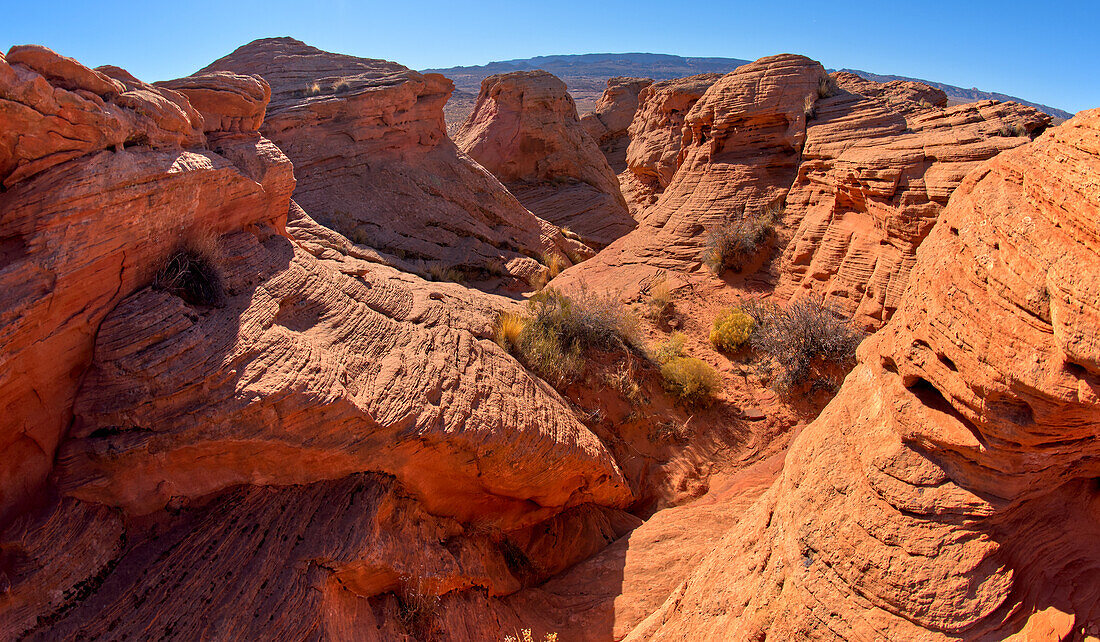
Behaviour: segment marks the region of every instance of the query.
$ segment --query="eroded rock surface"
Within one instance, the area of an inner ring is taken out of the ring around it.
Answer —
[[[204,147],[203,119],[182,94],[146,85],[117,69],[92,70],[41,47],[14,47],[0,67],[2,78],[3,132],[13,134],[0,157],[7,187],[0,197],[0,285],[5,293],[0,311],[0,338],[4,347],[0,386],[0,516],[40,495],[58,443],[70,423],[74,395],[91,357],[95,334],[102,320],[122,298],[150,282],[159,264],[189,238],[220,233],[258,223],[280,227],[294,182],[289,162],[278,149],[258,136],[237,142],[253,159],[247,171],[235,166],[227,157]]]
[[[795,178],[806,134],[806,100],[817,95],[819,83],[826,76],[823,66],[805,57],[785,54],[760,59],[714,81],[683,117],[673,167],[660,141],[669,139],[676,127],[670,122],[679,117],[676,106],[691,101],[691,94],[678,85],[669,85],[663,93],[660,82],[643,91],[643,103],[631,126],[632,144],[627,156],[633,172],[635,155],[645,151],[646,163],[659,176],[672,172],[658,203],[637,213],[640,227],[576,269],[567,271],[554,282],[568,289],[583,281],[593,286],[621,292],[630,299],[643,285],[663,270],[687,274],[701,268],[701,257],[706,245],[706,231],[717,224],[735,220],[782,200]],[[649,127],[648,122],[670,120],[669,126]],[[713,81],[709,77],[691,81],[699,86]],[[646,92],[654,92],[654,98],[645,98]],[[635,138],[637,131],[645,132],[641,138]]]
[[[1096,426],[1100,425],[1100,189],[1100,110],[1083,113],[1025,146],[1001,154],[967,174],[919,251],[909,284],[891,321],[860,348],[860,362],[826,411],[798,437],[788,454],[783,475],[671,599],[627,639],[1007,639],[1084,639],[1100,622],[1100,557],[1094,544],[1100,531]]]
[[[630,139],[627,131],[639,106],[639,93],[652,84],[654,80],[646,78],[614,77],[608,80],[606,88],[592,111],[581,117],[580,121],[588,133],[598,144],[614,173],[619,174],[626,169],[626,152]]]
[[[596,143],[579,122],[574,102],[562,81],[547,72],[533,71],[494,75],[485,79],[474,111],[454,137],[458,146],[498,177],[532,212],[557,225],[569,228],[585,242],[603,247],[630,230],[635,226],[629,215],[616,178]]]
[[[714,72],[654,83],[640,91],[635,117],[628,127],[629,141],[625,161],[628,168],[619,172],[622,189],[633,214],[655,202],[659,194],[668,186],[679,163],[679,155],[684,119],[697,100],[722,76]]]
[[[439,264],[477,282],[504,275],[509,281],[521,281],[546,270],[532,257],[557,254],[569,265],[568,256],[586,257],[592,253],[579,242],[564,238],[556,227],[531,214],[496,179],[455,147],[446,134],[442,109],[454,85],[439,74],[421,74],[396,63],[324,52],[289,37],[257,40],[212,63],[193,78],[172,81],[182,87],[217,71],[259,75],[271,86],[271,100],[261,132],[279,146],[294,163],[297,182],[294,199],[319,222],[358,243],[385,254],[379,259],[406,270],[425,272],[423,264]]]
[[[1013,103],[980,102],[943,109],[946,99],[939,91],[918,83],[896,81],[880,85],[842,72],[838,74],[835,95],[819,99],[814,106],[815,117],[810,121],[798,176],[786,199],[787,224],[797,226],[780,265],[777,292],[787,299],[807,290],[824,296],[833,306],[869,329],[879,328],[896,309],[914,263],[916,251],[962,178],[981,162],[1030,140],[1050,124],[1050,118],[1038,110]]]

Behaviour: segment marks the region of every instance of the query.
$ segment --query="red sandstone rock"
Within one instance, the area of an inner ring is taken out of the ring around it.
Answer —
[[[633,212],[652,204],[670,182],[678,165],[684,118],[698,99],[720,78],[721,74],[700,74],[694,76],[655,83],[642,90],[639,95],[639,103],[635,117],[629,127],[629,145],[625,158],[629,171],[619,173],[624,192]]]
[[[559,79],[543,70],[495,75],[485,79],[474,111],[456,134],[455,140],[459,147],[499,178],[535,214],[557,225],[569,228],[587,243],[603,247],[634,227],[615,176],[596,143],[579,122],[574,102]]]
[[[203,144],[202,119],[179,94],[140,83],[129,83],[111,78],[108,74],[93,70],[40,46],[13,46],[5,58],[0,58],[0,143],[0,181],[8,187],[60,163],[106,149],[134,145],[162,148],[195,147]]]
[[[158,265],[182,240],[200,234],[215,234],[261,222],[280,226],[293,185],[290,164],[271,143],[253,142],[252,169],[247,175],[221,155],[201,148],[180,149],[203,142],[202,119],[181,94],[140,83],[120,70],[93,71],[40,47],[16,47],[1,65],[3,132],[19,133],[0,146],[0,160],[8,189],[0,195],[0,233],[3,261],[0,284],[5,294],[0,311],[4,366],[0,382],[0,517],[34,500],[53,462],[55,449],[70,422],[75,392],[92,355],[92,342],[101,321],[119,300],[150,281]]]
[[[968,173],[923,245],[896,315],[860,349],[860,362],[829,407],[793,444],[780,479],[670,599],[627,639],[1007,639],[1034,639],[1043,632],[1079,640],[1100,621],[1100,556],[1094,543],[1100,534],[1096,429],[1100,422],[1100,182],[1100,110],[1082,113],[1032,143],[1001,154]]]
[[[263,122],[267,105],[271,97],[271,87],[258,75],[247,76],[225,72],[205,73],[186,78],[158,83],[157,86],[174,90],[186,96],[191,104],[204,116],[204,129],[207,133],[218,132],[257,132]]]
[[[618,174],[626,169],[626,150],[630,140],[627,131],[639,106],[639,95],[642,90],[653,84],[653,80],[646,78],[615,77],[608,80],[607,86],[593,110],[580,118],[581,123],[589,134],[599,145],[613,172]]]
[[[261,130],[294,161],[297,183],[294,199],[322,224],[340,232],[358,244],[380,251],[386,262],[405,270],[425,272],[424,261],[459,270],[475,282],[501,273],[521,282],[547,269],[530,257],[540,254],[585,257],[592,252],[578,242],[563,237],[555,227],[532,215],[485,170],[459,152],[446,136],[442,108],[454,86],[440,74],[420,74],[395,63],[324,52],[289,38],[271,38],[250,43],[208,66],[195,77],[172,83],[202,83],[209,72],[225,71],[262,76],[270,85],[272,98]]]
[[[666,270],[677,275],[699,270],[709,228],[756,212],[782,199],[795,177],[805,137],[807,96],[814,96],[825,73],[820,64],[802,56],[782,55],[759,59],[715,81],[684,117],[674,174],[656,205],[638,212],[639,228],[602,251],[599,255],[554,280],[561,288],[574,288],[584,281],[594,287],[621,292],[626,299],[634,298],[642,285]],[[632,142],[627,161],[634,167],[635,152],[670,136],[669,131],[650,127],[645,123],[677,116],[671,112],[691,95],[672,86],[654,98],[646,98],[646,92],[662,92],[660,83],[643,90],[643,103],[631,127]],[[710,78],[697,78],[693,83],[710,83]],[[634,138],[637,131],[648,132],[643,139]],[[649,158],[668,158],[663,151]],[[657,167],[666,168],[664,159]]]
[[[814,119],[810,121],[798,176],[786,198],[786,223],[795,228],[780,265],[777,292],[786,299],[807,290],[824,296],[834,307],[871,329],[881,326],[895,310],[915,260],[916,251],[964,175],[982,161],[1023,143],[1050,124],[1049,117],[1034,109],[1013,103],[982,102],[941,109],[933,107],[946,101],[921,83],[875,83],[840,73],[838,95],[817,100]]]

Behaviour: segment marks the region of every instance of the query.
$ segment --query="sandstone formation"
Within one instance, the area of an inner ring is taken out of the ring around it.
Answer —
[[[657,204],[638,212],[639,227],[576,269],[567,271],[555,281],[562,288],[572,288],[583,282],[595,287],[621,292],[627,300],[636,296],[642,286],[665,270],[680,275],[701,269],[701,256],[705,248],[707,230],[781,202],[795,178],[806,134],[806,98],[815,95],[826,73],[820,64],[802,56],[785,54],[760,59],[714,81],[684,116],[673,162],[660,143],[671,135],[669,127],[649,127],[648,122],[674,122],[679,116],[679,106],[691,101],[689,92],[656,84],[643,91],[643,102],[631,126],[632,141],[627,160],[634,172],[635,158],[648,148],[646,164],[659,176],[671,177]],[[693,79],[693,83],[704,84],[712,79]]]
[[[878,328],[897,307],[915,259],[915,252],[964,176],[979,163],[1027,141],[1050,124],[1049,115],[1014,103],[980,102],[943,109],[947,99],[939,92],[921,84],[895,81],[882,85],[846,73],[838,74],[836,95],[817,100],[814,118],[810,121],[798,175],[786,199],[787,222],[796,228],[784,255],[777,292],[786,299],[806,290],[821,294],[836,308],[868,328]]]
[[[1026,142],[1049,125],[1049,117],[1027,106],[988,102],[945,108],[941,92],[914,82],[874,83],[849,74],[806,76],[807,58],[785,55],[761,59],[716,81],[697,102],[692,92],[704,89],[709,79],[653,85],[642,91],[642,103],[630,128],[629,168],[621,178],[640,226],[578,271],[571,271],[558,283],[597,282],[630,294],[662,268],[682,274],[700,269],[708,231],[720,224],[780,211],[784,228],[775,242],[782,255],[757,278],[784,300],[812,291],[868,329],[878,328],[892,314],[912,268],[915,252],[962,177],[980,162]],[[779,80],[797,72],[798,80],[780,86]],[[684,117],[678,113],[685,104],[693,105]],[[674,130],[680,138],[668,142]]]
[[[141,84],[119,68],[95,72],[41,49],[42,73],[20,62],[3,68],[22,83],[4,93],[76,101],[63,89],[99,72],[151,104],[176,105],[192,124],[186,149],[150,140],[58,160],[12,179],[0,198],[4,297],[3,460],[3,520],[0,527],[0,638],[44,639],[152,637],[177,639],[349,637],[386,640],[419,634],[408,604],[456,591],[505,595],[582,560],[638,523],[622,510],[633,496],[612,456],[558,395],[489,340],[496,315],[516,303],[447,283],[432,284],[377,262],[379,258],[312,220],[290,197],[295,185],[288,158],[258,132],[269,87],[260,78],[219,74],[173,83],[182,93]],[[201,248],[225,289],[219,300],[192,301],[150,283],[169,255]],[[68,145],[46,113],[5,166],[20,168],[48,155],[48,143]],[[151,133],[168,128],[112,107],[85,140],[112,141],[135,122]],[[6,97],[5,112],[25,117],[26,106]],[[106,108],[85,88],[76,97]],[[18,94],[26,83],[38,93]]]
[[[1100,415],[1100,110],[1083,113],[1026,146],[1000,154],[967,174],[923,245],[896,314],[882,330],[860,348],[860,362],[826,411],[798,437],[788,454],[783,475],[664,606],[627,639],[769,639],[1080,640],[1100,632],[1100,556],[1095,543],[1100,530],[1096,431]]]
[[[630,141],[627,131],[639,106],[639,95],[642,90],[653,84],[653,80],[646,78],[615,77],[608,80],[606,88],[592,111],[581,117],[580,121],[588,133],[598,144],[614,173],[619,174],[626,169],[626,150]]]
[[[458,146],[503,181],[522,203],[538,216],[562,227],[568,227],[586,243],[602,247],[631,230],[635,224],[629,215],[616,178],[596,143],[579,122],[575,105],[562,82],[547,72],[533,71],[494,75],[485,79],[474,111],[454,137]]]
[[[4,140],[0,156],[6,190],[0,193],[0,287],[5,293],[0,318],[4,365],[0,382],[0,518],[39,495],[58,444],[71,420],[74,395],[92,355],[93,339],[102,320],[121,299],[149,282],[158,264],[188,238],[202,234],[215,234],[261,222],[278,227],[294,184],[290,164],[277,148],[257,136],[251,143],[252,166],[243,171],[225,157],[204,148],[203,119],[182,94],[140,83],[119,69],[92,70],[41,47],[14,47],[0,64],[0,105]]]
[[[525,280],[545,270],[533,257],[556,254],[568,266],[571,257],[587,257],[592,253],[580,243],[563,237],[558,229],[528,212],[493,176],[459,152],[446,135],[442,109],[454,86],[439,74],[420,74],[396,63],[325,52],[290,38],[259,39],[212,63],[194,77],[169,83],[185,91],[189,84],[213,82],[212,71],[259,75],[271,86],[271,99],[262,131],[284,151],[296,167],[295,201],[324,225],[339,232],[356,243],[378,251],[385,262],[403,269],[424,272],[424,266],[440,265],[474,282],[502,276],[511,281]]]
[[[625,161],[628,169],[619,171],[621,186],[633,213],[639,209],[652,204],[669,183],[677,167],[684,119],[697,100],[722,76],[715,72],[659,82],[651,85],[641,91],[635,117],[628,127],[629,144]]]

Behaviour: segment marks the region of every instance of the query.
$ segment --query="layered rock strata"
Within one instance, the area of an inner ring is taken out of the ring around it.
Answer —
[[[860,347],[859,363],[827,410],[798,437],[788,454],[783,475],[669,600],[627,639],[901,639],[950,640],[1025,639],[1079,640],[1100,630],[1100,557],[1094,544],[1100,532],[1097,429],[1100,424],[1100,190],[1100,111],[1085,112],[1027,145],[1003,153],[968,173],[922,246],[898,311],[882,330]]]
[[[556,227],[531,214],[490,173],[460,152],[446,135],[442,111],[454,85],[439,74],[420,74],[396,63],[325,52],[290,38],[271,38],[251,42],[205,68],[196,76],[205,78],[211,71],[261,75],[271,87],[271,99],[262,130],[293,161],[298,181],[294,199],[319,222],[357,243],[385,254],[383,261],[403,269],[423,271],[437,264],[474,282],[501,276],[522,281],[545,271],[536,258],[555,254],[568,266],[571,257],[588,257],[592,252],[577,241],[564,238]]]
[[[608,80],[606,88],[592,111],[582,116],[580,122],[592,138],[596,141],[614,173],[618,174],[626,169],[626,151],[630,141],[628,129],[639,106],[639,93],[652,84],[654,80],[646,78],[614,77]]]
[[[557,225],[569,228],[585,242],[602,248],[634,227],[615,176],[596,143],[579,121],[575,104],[561,81],[546,71],[508,73],[488,77],[483,81],[476,108],[454,137],[458,146],[499,178],[532,212]]]

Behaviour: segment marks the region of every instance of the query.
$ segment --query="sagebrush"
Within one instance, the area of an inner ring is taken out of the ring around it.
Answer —
[[[707,236],[707,243],[703,258],[704,263],[717,275],[727,270],[739,272],[754,261],[774,237],[776,224],[782,213],[781,207],[775,205],[760,213],[741,217],[736,220],[725,222],[711,229]]]
[[[864,337],[862,332],[815,295],[806,295],[791,303],[785,308],[753,299],[742,302],[742,310],[754,319],[755,326],[751,340],[752,348],[777,366],[778,373],[774,381],[778,388],[789,388],[801,385],[813,378],[829,378],[831,371],[849,366],[853,363],[856,349]]]

